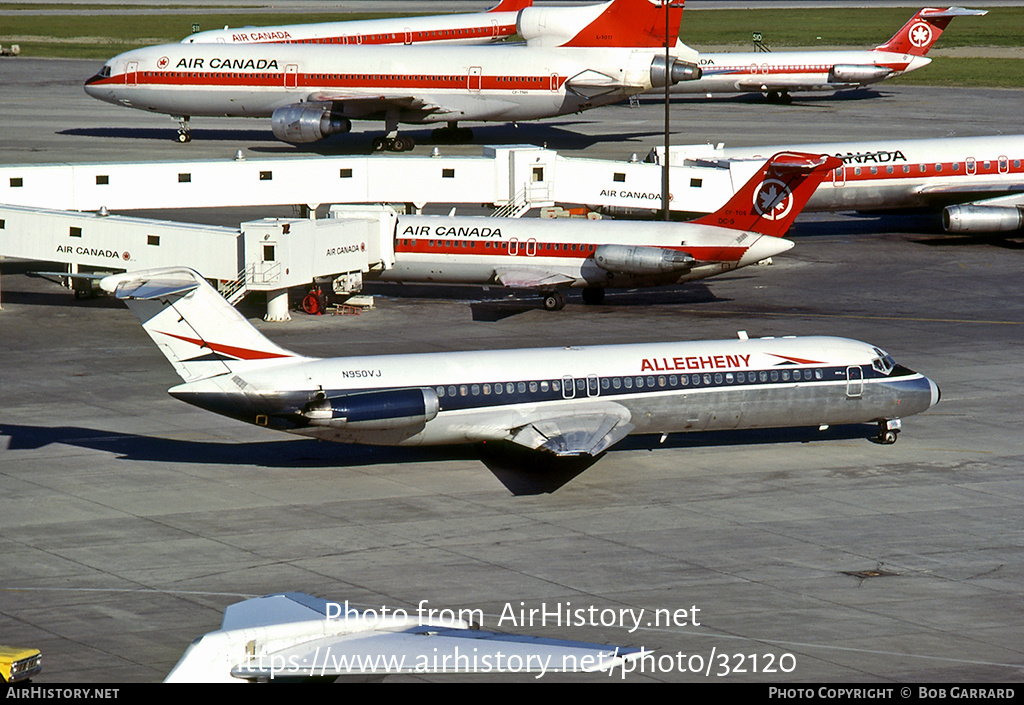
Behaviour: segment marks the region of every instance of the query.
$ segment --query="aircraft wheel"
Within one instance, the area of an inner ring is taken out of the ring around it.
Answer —
[[[191,137],[190,133],[183,131],[179,131],[177,136],[177,140],[181,143],[187,143],[191,141]]]
[[[561,292],[555,291],[544,294],[543,303],[543,309],[550,311],[557,311],[564,308],[566,302],[565,295]]]
[[[605,291],[603,287],[587,287],[583,289],[582,298],[585,304],[590,305],[598,305],[603,302]]]
[[[382,136],[378,136],[373,139],[371,143],[371,147],[372,151],[377,152],[384,151],[387,145],[386,138]]]
[[[782,92],[779,96],[779,102],[787,105],[792,103],[792,96],[787,92]]]
[[[779,93],[773,90],[769,90],[765,95],[766,100],[771,103],[775,103],[779,101]]]
[[[882,444],[894,444],[896,441],[898,436],[896,431],[889,430],[881,433],[879,439]]]
[[[391,142],[390,149],[396,152],[411,151],[415,146],[415,142],[414,138],[407,136],[396,136]]]

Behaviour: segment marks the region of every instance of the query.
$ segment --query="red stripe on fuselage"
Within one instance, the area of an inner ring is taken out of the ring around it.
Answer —
[[[414,254],[503,257],[520,259],[538,257],[584,260],[591,257],[599,244],[579,243],[545,243],[527,240],[509,239],[492,240],[444,238],[398,238],[395,242],[395,254]],[[669,247],[653,244],[645,245],[638,242],[639,246],[685,252],[701,262],[738,262],[746,251],[747,247],[715,247],[703,246]]]

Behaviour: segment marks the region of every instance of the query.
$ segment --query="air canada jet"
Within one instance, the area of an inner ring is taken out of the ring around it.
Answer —
[[[409,47],[282,44],[172,44],[133,50],[113,58],[84,85],[86,93],[105,102],[174,116],[180,120],[179,141],[190,141],[189,116],[270,117],[274,136],[291,143],[307,143],[350,130],[354,119],[384,120],[386,134],[374,139],[374,150],[406,151],[414,146],[412,138],[398,135],[398,124],[448,124],[434,133],[435,142],[467,142],[472,132],[457,127],[458,121],[513,122],[565,115],[609,104],[662,85],[695,78],[700,72],[691,61],[665,55],[657,49],[567,47],[549,49],[524,46],[413,46]]]
[[[520,11],[532,5],[532,0],[502,0],[499,4],[485,12],[462,14],[433,15],[414,17],[389,17],[373,19],[257,27],[227,28],[194,33],[182,40],[182,43],[280,43],[373,45],[378,44],[484,44],[504,40],[516,34],[516,26]]]
[[[483,13],[394,18],[216,30],[196,33],[184,39],[181,43],[275,43],[388,45],[455,44],[488,44],[517,35],[530,46],[547,47],[565,46],[584,47],[664,47],[666,38],[666,13],[660,3],[649,0],[613,0],[591,5],[531,7],[532,0],[504,0],[499,5]],[[678,31],[683,5],[682,1],[670,3],[667,24],[677,31],[672,37],[672,46],[678,45]]]
[[[672,160],[751,160],[751,168],[756,169],[765,155],[782,150],[830,154],[842,160],[842,164],[826,175],[805,206],[806,211],[890,211],[904,209],[941,211],[944,229],[956,233],[1011,232],[1024,230],[1024,134],[916,139],[889,138],[855,142],[819,143],[781,146],[739,147],[692,145],[671,148]]]
[[[826,337],[718,340],[555,348],[360,356],[326,359],[310,358],[280,347],[265,337],[192,269],[171,268],[114,275],[101,279],[101,287],[126,302],[184,382],[168,393],[193,405],[255,425],[335,442],[381,445],[440,445],[502,441],[560,456],[596,456],[630,434],[664,434],[691,431],[877,423],[880,442],[894,442],[903,417],[924,411],[939,401],[939,389],[931,380],[898,364],[878,347],[852,340]]]
[[[860,88],[921,68],[931,62],[926,55],[953,17],[988,14],[984,11],[950,7],[946,8],[925,8],[919,11],[888,41],[870,50],[825,50],[731,53],[700,53],[701,79],[671,87],[671,93],[714,95],[741,93],[763,93],[769,101],[790,102],[792,93],[803,91],[833,91]]]
[[[338,678],[382,678],[388,675],[414,675],[528,673],[537,678],[549,673],[610,671],[651,653],[645,649],[482,631],[447,608],[434,615],[421,604],[416,610],[383,607],[376,610],[358,610],[347,603],[331,602],[302,593],[281,593],[247,600],[226,607],[220,629],[195,639],[163,682],[173,683],[227,683],[332,681]]]
[[[433,216],[400,216],[395,233],[395,265],[375,275],[383,281],[460,283],[532,289],[541,292],[546,310],[559,310],[565,305],[564,289],[582,288],[585,303],[601,303],[605,289],[660,286],[701,279],[760,262],[790,249],[794,244],[783,237],[824,176],[842,163],[839,159],[815,154],[785,152],[770,157],[718,211],[688,223],[657,222],[642,225],[614,220],[560,222],[554,227],[538,219],[448,218]]]

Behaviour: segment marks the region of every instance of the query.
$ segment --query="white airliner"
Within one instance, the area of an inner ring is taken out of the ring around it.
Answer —
[[[269,595],[233,604],[225,609],[221,628],[194,640],[165,679],[166,683],[225,683],[333,681],[337,678],[381,678],[388,675],[412,674],[422,676],[453,674],[486,676],[502,673],[523,673],[538,678],[551,673],[611,671],[652,652],[644,649],[483,631],[475,628],[452,609],[439,609],[423,604],[409,610],[386,607],[360,611],[346,602],[331,602],[298,592]]]
[[[196,33],[184,39],[181,43],[252,43],[377,44],[484,44],[502,40],[517,35],[531,46],[624,47],[664,47],[666,34],[666,21],[663,6],[650,0],[613,0],[593,5],[531,7],[532,0],[506,0],[484,13],[395,18],[218,30]],[[678,31],[683,5],[681,1],[670,3],[668,24]],[[674,47],[678,42],[677,31],[672,41]]]
[[[379,445],[439,445],[502,441],[563,456],[596,456],[629,434],[664,434],[691,431],[877,423],[881,442],[895,442],[901,418],[924,411],[939,401],[939,389],[930,379],[899,365],[878,347],[852,340],[824,337],[721,340],[556,348],[362,356],[326,359],[310,358],[285,349],[268,340],[194,270],[175,268],[125,273],[104,278],[100,285],[127,303],[185,383],[168,390],[172,396],[205,409],[260,426],[330,441]]]
[[[764,159],[764,155],[781,150],[830,154],[842,159],[843,165],[828,174],[806,205],[806,211],[942,209],[945,230],[952,232],[1008,232],[1024,229],[1024,135],[999,136],[955,137],[911,140],[885,139],[858,142],[727,148],[696,145],[672,148],[672,159]]]
[[[498,5],[484,12],[476,13],[402,17],[257,27],[227,28],[195,33],[183,39],[181,43],[283,43],[372,45],[377,44],[484,44],[504,40],[516,34],[519,12],[532,4],[532,0],[502,0]]]
[[[700,53],[701,79],[671,87],[673,93],[702,94],[710,97],[717,94],[762,93],[771,101],[789,102],[791,93],[800,91],[837,90],[860,88],[921,68],[931,62],[926,55],[953,17],[969,15],[985,15],[985,11],[951,7],[947,8],[925,8],[916,13],[891,39],[871,50],[819,50],[776,52]]]
[[[398,123],[424,124],[447,123],[447,128],[434,131],[439,142],[467,141],[471,131],[456,127],[459,120],[512,122],[564,115],[608,104],[655,87],[699,77],[693,50],[668,59],[657,48],[582,47],[548,48],[519,45],[477,46],[413,46],[407,47],[283,44],[171,44],[132,50],[112,58],[84,86],[89,95],[113,104],[172,115],[180,120],[179,141],[188,142],[190,116],[270,117],[274,135],[287,142],[306,143],[351,130],[352,119],[384,120],[387,134],[374,140],[374,148],[401,151],[413,148],[412,138],[398,135]]]
[[[420,216],[400,216],[395,234],[395,265],[373,276],[385,281],[491,284],[542,291],[546,309],[557,310],[565,305],[565,288],[582,287],[585,303],[600,303],[606,287],[627,288],[675,284],[713,276],[762,261],[791,249],[793,242],[782,238],[824,176],[841,163],[837,158],[804,153],[782,153],[772,156],[723,207],[708,216],[686,223],[656,222],[642,224],[612,220],[567,220],[553,226],[543,220]]]

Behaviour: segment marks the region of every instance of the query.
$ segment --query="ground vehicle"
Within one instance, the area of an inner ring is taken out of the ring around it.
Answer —
[[[38,649],[0,645],[0,681],[7,683],[17,682],[30,679],[41,671],[41,654]]]

